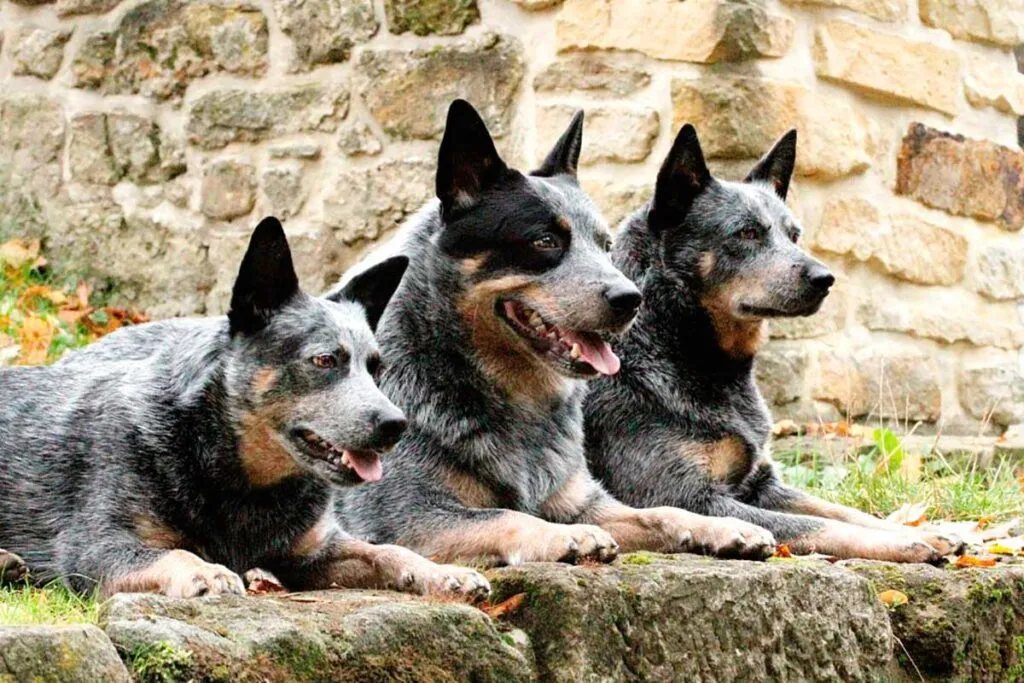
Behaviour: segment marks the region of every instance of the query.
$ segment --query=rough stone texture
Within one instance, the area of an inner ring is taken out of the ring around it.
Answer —
[[[324,223],[335,231],[338,238],[347,244],[365,240],[373,240],[389,232],[434,195],[434,163],[425,159],[414,158],[405,160],[383,161],[368,169],[345,169],[329,185],[330,189],[324,196]],[[332,188],[345,188],[341,193]]]
[[[888,666],[892,641],[883,609],[866,582],[847,571],[827,566],[807,566],[718,561],[682,556],[678,557],[636,554],[607,567],[572,567],[542,563],[490,572],[496,600],[524,592],[524,604],[510,616],[510,623],[529,634],[540,679],[550,681],[608,680],[748,680],[873,680],[882,676]]]
[[[924,204],[954,214],[995,222],[1004,229],[1015,231],[1024,227],[1024,151],[1012,149],[983,140],[975,140],[934,129],[920,123],[912,123],[903,139],[897,162],[896,192],[910,197]]]
[[[293,143],[287,143],[271,146],[268,150],[270,158],[289,158],[313,160],[319,159],[321,155],[321,146],[314,142],[297,142]]]
[[[266,71],[268,35],[266,18],[257,8],[245,4],[223,5],[204,1],[186,2],[182,0],[150,0],[127,11],[114,31],[92,34],[82,45],[72,65],[73,82],[76,87],[97,89],[104,93],[139,93],[158,99],[180,97],[190,82],[214,72],[225,72],[242,76],[260,76]]]
[[[459,35],[470,25],[479,21],[480,15],[475,0],[385,0],[385,10],[389,32],[396,34],[411,32],[420,36],[433,34],[440,35]]]
[[[37,205],[57,194],[61,182],[63,153],[66,127],[64,109],[60,103],[44,96],[17,94],[0,97],[0,231],[15,226],[30,229],[39,222]]]
[[[655,109],[620,106],[602,106],[589,108],[585,111],[584,128],[584,144],[579,162],[584,165],[605,161],[618,162],[636,162],[644,160],[650,153],[659,131],[659,116]],[[536,158],[543,159],[570,121],[578,108],[567,105],[544,105],[537,109],[537,127],[540,134],[537,141]]]
[[[282,219],[287,219],[299,213],[307,198],[306,191],[303,187],[301,165],[297,163],[290,164],[277,164],[266,168],[263,172],[261,182],[263,195],[266,201],[262,213],[270,214]]]
[[[1017,364],[1011,358],[985,363],[971,363],[960,372],[958,387],[961,405],[967,413],[980,420],[990,419],[994,423],[1005,426],[1024,422],[1024,375]]]
[[[979,254],[976,266],[976,276],[978,291],[989,298],[999,300],[1012,300],[1024,297],[1024,247],[1009,247],[995,246],[987,248]]]
[[[719,0],[690,0],[686,2],[667,0],[567,0],[560,10],[555,23],[557,50],[634,50],[658,59],[705,63],[761,57],[782,57],[787,51],[792,41],[794,22],[788,17],[768,10],[763,0],[747,2],[723,2]]]
[[[148,119],[124,113],[90,113],[74,116],[70,122],[68,158],[71,179],[77,182],[112,185],[124,179],[139,183],[163,182],[183,173],[186,169],[183,152],[178,144],[165,138],[157,125]]]
[[[379,26],[374,14],[372,0],[274,0],[274,9],[284,33],[292,39],[295,49],[296,69],[307,70],[319,64],[329,64],[347,60],[354,46],[366,42],[377,33]]]
[[[881,21],[891,22],[902,21],[907,18],[908,10],[908,0],[782,0],[787,4],[798,6],[805,5],[813,5],[848,9],[872,17]]]
[[[1010,350],[1024,347],[1024,326],[1015,320],[1013,308],[982,304],[962,295],[949,296],[939,305],[926,295],[911,303],[904,298],[896,299],[889,294],[878,292],[863,299],[857,311],[857,319],[870,330],[896,332],[947,343],[966,341],[976,346],[992,346]]]
[[[911,347],[883,345],[879,344],[850,353],[839,350],[826,350],[817,354],[818,373],[812,375],[812,398],[834,404],[844,416],[858,417],[870,414],[874,417],[908,420],[936,421],[941,414],[941,389],[938,382],[938,369],[932,355]]]
[[[492,135],[500,137],[509,131],[512,101],[524,73],[524,57],[522,45],[515,39],[490,33],[476,40],[440,45],[433,48],[408,51],[393,49],[367,49],[360,54],[355,65],[356,76],[355,89],[359,91],[369,111],[387,133],[402,139],[428,139],[441,135],[450,100],[461,97],[472,102],[487,123]]]
[[[300,599],[249,598],[232,596],[214,599],[177,600],[152,596],[118,594],[104,608],[100,621],[117,648],[128,652],[140,644],[162,641],[179,650],[191,650],[191,671],[187,674],[197,680],[340,681],[384,680],[513,682],[533,680],[530,659],[514,645],[514,637],[501,632],[482,612],[465,605],[417,600],[395,593],[332,591],[303,594]]]
[[[132,679],[114,647],[103,631],[92,625],[67,626],[0,627],[0,679],[7,681],[30,681],[34,683],[93,683],[100,681],[115,683],[128,683]]]
[[[756,381],[766,401],[771,405],[785,405],[797,401],[802,397],[805,373],[807,368],[809,352],[801,346],[790,343],[775,342],[768,345],[757,354],[755,363]]]
[[[844,21],[833,20],[819,27],[815,34],[813,51],[816,73],[820,76],[887,99],[916,104],[950,114],[957,112],[960,62],[957,52],[928,42],[913,40],[892,33],[880,31]]]
[[[77,115],[70,120],[68,163],[71,178],[77,182],[113,185],[119,178],[110,152],[105,113]]]
[[[63,17],[87,14],[95,14],[104,13],[118,6],[122,0],[57,0],[57,11],[58,15]]]
[[[216,149],[233,142],[253,142],[298,132],[331,132],[336,130],[339,122],[347,114],[349,103],[348,90],[342,86],[310,84],[265,91],[251,91],[240,89],[213,90],[197,99],[188,113],[187,132],[191,143],[203,149]]]
[[[348,156],[376,156],[383,150],[383,145],[369,125],[361,120],[353,120],[344,125],[338,136],[338,148]]]
[[[868,200],[853,197],[833,199],[824,208],[819,229],[815,233],[815,247],[821,250],[852,256],[859,260],[877,264],[886,272],[898,278],[914,283],[930,285],[950,285],[962,281],[967,261],[968,240],[950,229],[929,223],[913,215],[903,214],[886,217]]]
[[[1014,60],[1007,56],[998,61],[982,55],[968,55],[965,65],[964,90],[967,100],[975,107],[991,107],[1001,112],[1024,116],[1024,74],[1018,73]]]
[[[831,179],[863,171],[872,164],[873,150],[871,126],[864,116],[848,104],[829,95],[811,91],[800,85],[767,79],[706,77],[698,79],[676,79],[672,80],[673,128],[677,129],[688,122],[696,126],[705,155],[711,158],[755,159],[761,156],[787,129],[798,128],[797,172],[802,175]]]
[[[1024,9],[1017,0],[920,0],[920,19],[927,25],[946,30],[955,37],[996,44],[1011,47],[1024,43]]]
[[[638,64],[618,62],[600,53],[577,53],[565,56],[552,63],[534,77],[534,86],[536,90],[561,92],[588,91],[622,97],[630,94],[648,85],[651,79],[649,71]]]
[[[221,220],[229,220],[248,214],[253,208],[255,201],[255,170],[251,165],[231,159],[223,159],[211,163],[204,171],[200,197],[202,213],[210,218]]]
[[[585,174],[580,181],[583,188],[595,202],[613,230],[617,229],[622,220],[647,204],[653,195],[653,183],[636,185],[595,181],[589,174]]]
[[[56,74],[63,60],[65,45],[71,37],[72,30],[54,30],[32,27],[15,32],[11,39],[13,46],[15,65],[13,72],[16,75],[31,75],[47,81]]]

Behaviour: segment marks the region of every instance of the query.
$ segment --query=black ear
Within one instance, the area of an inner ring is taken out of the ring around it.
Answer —
[[[265,327],[274,313],[299,292],[298,280],[294,268],[290,250],[280,221],[273,217],[267,217],[258,224],[253,233],[234,285],[228,316],[232,332],[255,332]]]
[[[655,231],[680,224],[697,196],[713,181],[706,164],[695,129],[691,124],[685,124],[679,132],[658,174],[653,202],[649,215],[650,226]]]
[[[795,166],[797,134],[796,129],[791,129],[780,138],[769,152],[755,165],[746,178],[745,182],[758,181],[767,181],[772,185],[777,195],[782,199],[786,199],[790,182]]]
[[[344,300],[355,302],[363,306],[371,329],[375,332],[378,323],[387,305],[400,283],[410,260],[404,256],[395,256],[376,265],[355,277],[340,290],[326,297],[337,302]]]
[[[558,175],[565,175],[576,176],[579,158],[581,153],[584,113],[581,109],[573,117],[567,129],[560,137],[539,168],[532,172],[531,175],[545,177],[552,177]]]
[[[436,193],[441,201],[445,216],[454,208],[463,208],[472,205],[483,191],[495,183],[508,168],[498,154],[485,123],[475,109],[465,100],[458,99],[452,102],[448,111],[446,126],[439,150],[436,180]]]

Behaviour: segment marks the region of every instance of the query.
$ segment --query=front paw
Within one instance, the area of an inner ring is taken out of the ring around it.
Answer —
[[[732,517],[711,518],[692,529],[692,551],[723,558],[763,560],[771,556],[775,550],[776,542],[772,534],[762,527]]]
[[[519,557],[509,558],[509,564],[516,564],[520,561],[551,561],[573,563],[585,560],[597,561],[606,563],[614,560],[618,552],[618,544],[608,532],[596,526],[581,524],[566,525],[553,523],[547,525],[542,531],[531,534],[525,547],[520,550]]]
[[[222,565],[200,561],[172,568],[167,575],[163,593],[168,596],[186,598],[227,594],[245,595],[245,584],[238,575]]]
[[[955,534],[928,532],[921,532],[920,540],[932,547],[940,556],[959,555],[965,554],[966,546],[965,541]]]
[[[424,593],[460,597],[474,603],[482,601],[490,595],[491,588],[488,580],[480,573],[472,569],[455,565],[435,565],[432,572],[422,582],[426,588]]]

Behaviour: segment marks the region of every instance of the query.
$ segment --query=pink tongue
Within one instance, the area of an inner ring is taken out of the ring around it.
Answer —
[[[576,343],[580,346],[581,359],[589,364],[598,372],[603,375],[610,376],[617,374],[620,368],[620,360],[607,343],[595,335],[584,335],[571,331],[566,331],[561,337],[570,344]]]
[[[357,474],[366,482],[375,482],[380,480],[382,476],[382,466],[379,456],[374,451],[355,451],[349,450],[347,452],[349,461]]]

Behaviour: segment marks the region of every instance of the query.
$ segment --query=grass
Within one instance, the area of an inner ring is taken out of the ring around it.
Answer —
[[[43,588],[37,588],[25,584],[0,587],[0,625],[9,626],[88,624],[93,624],[97,622],[100,604],[93,596],[80,596],[60,584],[56,584]]]

